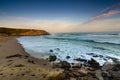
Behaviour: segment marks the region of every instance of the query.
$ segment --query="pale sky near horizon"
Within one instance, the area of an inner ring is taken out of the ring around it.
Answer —
[[[47,31],[52,33],[57,32],[94,32],[113,31],[120,31],[120,0],[0,0],[0,27],[18,28],[37,29],[42,29],[47,30]]]

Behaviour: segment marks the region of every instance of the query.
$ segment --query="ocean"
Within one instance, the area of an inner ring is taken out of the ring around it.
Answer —
[[[49,56],[50,55],[56,55],[58,60],[65,60],[69,62],[78,62],[74,60],[77,58],[86,59],[88,60],[92,58],[93,58],[99,62],[102,66],[105,62],[111,62],[113,61],[109,58],[107,58],[107,56],[116,58],[120,60],[120,32],[106,32],[102,33],[58,33],[49,35],[37,36],[26,36],[17,38],[22,45],[29,54],[35,57],[40,58],[45,58]],[[103,58],[97,57],[93,57],[93,55],[88,55],[89,53],[93,53],[97,55],[103,55]],[[66,58],[66,56],[70,56],[70,59]]]

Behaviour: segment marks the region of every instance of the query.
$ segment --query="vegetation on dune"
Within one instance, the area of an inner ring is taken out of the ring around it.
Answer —
[[[23,36],[36,35],[48,35],[49,33],[43,30],[39,30],[29,29],[21,29],[7,28],[0,28],[0,36]]]

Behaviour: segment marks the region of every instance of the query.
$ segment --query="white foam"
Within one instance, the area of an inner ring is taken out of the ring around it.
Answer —
[[[100,54],[104,55],[105,53],[105,57],[107,55],[116,57],[120,59],[120,56],[117,56],[113,54],[109,53],[109,51],[105,50],[101,51],[103,50],[95,49],[89,46],[92,46],[91,44],[89,45],[87,42],[86,44],[82,43],[81,44],[78,40],[77,42],[73,41],[69,42],[71,41],[62,40],[48,39],[47,39],[41,36],[36,36],[32,37],[28,36],[30,37],[24,37],[18,38],[18,39],[23,46],[26,50],[29,53],[34,56],[38,58],[42,56],[54,54],[59,58],[57,59],[64,60],[65,60],[69,62],[75,62],[74,59],[79,58],[81,58],[89,60],[92,58],[93,58],[99,62],[101,66],[102,65],[103,65],[105,61],[106,63],[106,61],[101,58],[97,57],[96,58],[91,56],[92,55],[86,55],[86,53],[91,53]],[[70,56],[71,57],[70,59],[66,59],[66,56]],[[50,50],[53,50],[53,52],[48,51]],[[52,37],[54,36],[56,35],[52,35]],[[110,61],[111,63],[111,60],[107,60]],[[59,50],[56,49],[60,48],[59,49]]]

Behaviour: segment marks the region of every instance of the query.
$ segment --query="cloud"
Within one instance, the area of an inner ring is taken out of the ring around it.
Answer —
[[[18,17],[10,16],[4,20],[0,20],[1,23],[0,24],[1,27],[6,27],[17,28],[21,28],[36,29],[42,29],[47,30],[47,31],[52,33],[61,32],[71,32],[71,28],[73,27],[70,27],[75,25],[75,23],[67,22],[68,21],[56,20],[32,20],[21,17]]]
[[[21,17],[9,16],[5,17],[10,20],[16,20],[19,21],[17,20],[22,21],[27,20],[27,18]]]
[[[17,28],[21,28],[36,29],[42,29],[47,31],[51,33],[62,32],[94,32],[109,31],[120,31],[120,18],[112,18],[100,19],[93,22],[91,22],[87,24],[73,23],[60,20],[30,20],[25,18],[21,19],[20,20],[15,17],[13,19],[13,16],[10,20],[10,18],[5,20],[0,20],[1,24],[0,22],[0,27],[4,27]]]
[[[97,16],[90,19],[89,21],[85,22],[85,24],[88,23],[101,19],[115,15],[120,14],[120,3],[119,3],[117,4],[116,4],[110,7],[103,10],[101,14]]]
[[[37,20],[31,20],[23,17],[19,17],[9,16],[3,19],[1,18],[0,20],[1,24],[0,22],[0,27],[4,27],[19,28],[37,29],[42,29],[52,33],[61,32],[94,32],[109,31],[120,31],[120,18],[109,18],[107,17],[113,16],[119,14],[120,14],[120,3],[119,3],[117,4],[116,4],[110,7],[103,10],[101,14],[95,17],[94,17],[88,21],[82,24],[80,23],[73,23],[62,20],[39,20],[41,19]]]
[[[96,22],[91,22],[87,24],[80,24],[73,28],[78,32],[98,32],[111,31],[120,31],[120,18],[112,18],[110,19],[101,19],[94,21]]]

